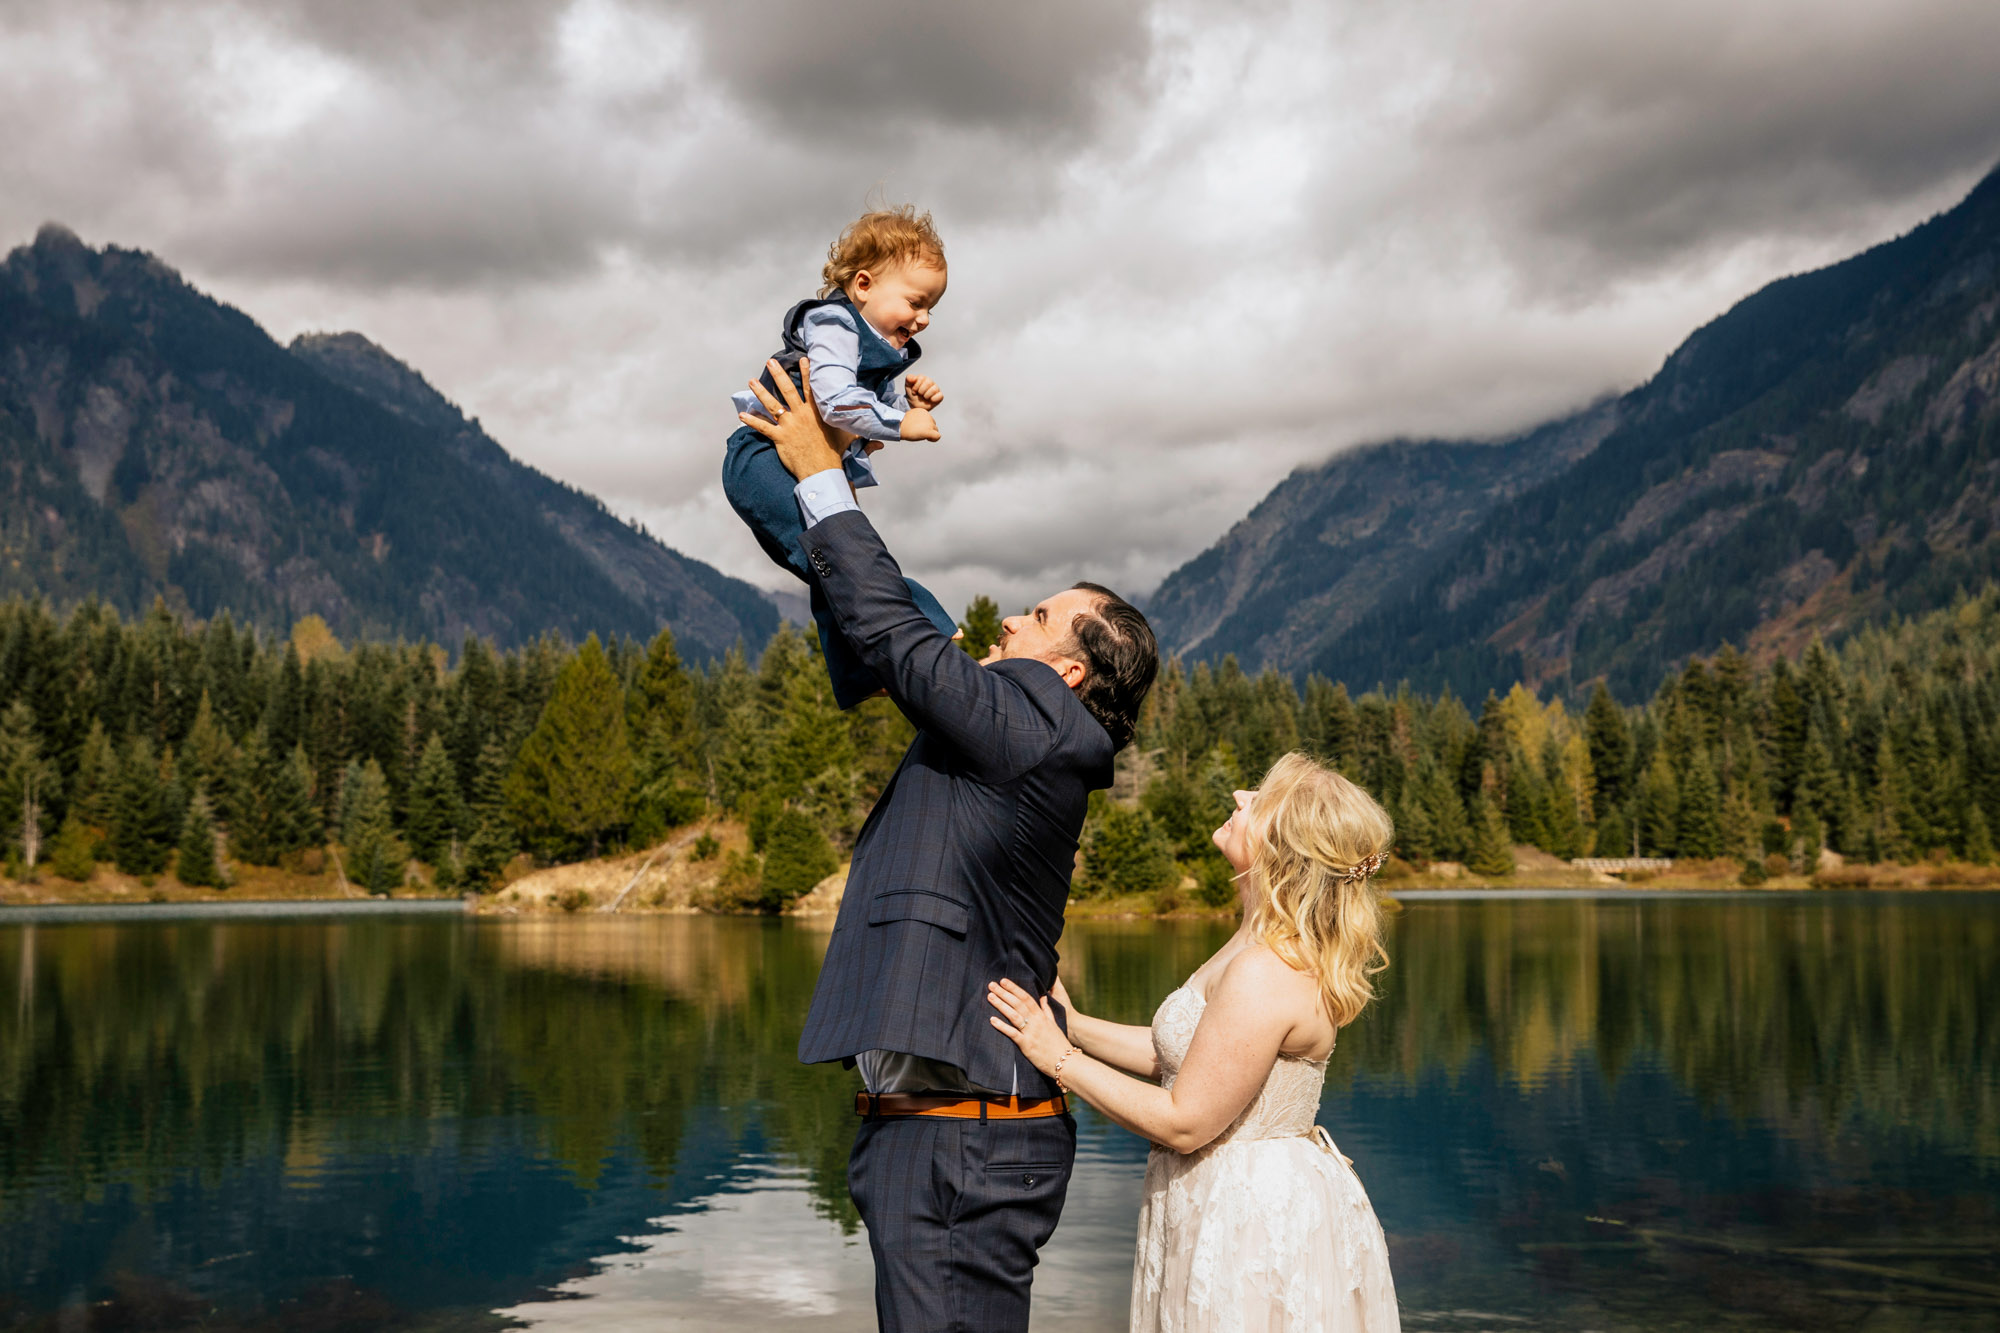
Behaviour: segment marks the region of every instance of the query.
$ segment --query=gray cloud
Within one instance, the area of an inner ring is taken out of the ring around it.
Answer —
[[[1910,0],[1895,4],[1828,4],[1818,0],[1765,0],[1755,5],[1691,0],[1655,17],[1580,0],[1476,9],[1466,38],[1486,52],[1477,84],[1441,102],[1418,141],[1454,163],[1453,178],[1471,188],[1531,251],[1521,261],[1585,286],[1678,261],[1736,238],[1826,234],[1843,226],[1858,207],[1897,206],[2000,155],[2000,7],[1957,0]]]
[[[1987,0],[1695,0],[1674,6],[1605,6],[1597,0],[1412,0],[1396,5],[1148,0],[1068,7],[639,0],[12,0],[0,16],[0,234],[22,240],[52,217],[94,240],[149,247],[283,336],[308,328],[357,327],[422,369],[516,452],[738,574],[776,580],[715,487],[729,392],[770,348],[778,313],[813,286],[825,244],[874,189],[933,209],[952,255],[952,285],[926,346],[946,395],[944,444],[889,450],[868,503],[907,564],[956,601],[985,590],[1019,603],[1080,572],[1141,589],[1212,540],[1291,467],[1390,433],[1494,434],[1642,379],[1686,332],[1762,282],[1887,237],[1951,201],[2000,155],[2000,9]]]
[[[793,132],[895,152],[927,120],[954,126],[1068,136],[1088,131],[1105,95],[1133,75],[1146,50],[1145,6],[1135,0],[1108,0],[1080,5],[1058,0],[1022,0],[1006,5],[942,5],[914,0],[866,0],[834,6],[819,0],[739,0],[695,8],[713,68],[744,102],[763,107]]]

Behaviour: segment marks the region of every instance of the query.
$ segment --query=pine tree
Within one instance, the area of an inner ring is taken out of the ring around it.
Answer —
[[[178,753],[181,779],[189,792],[225,793],[230,790],[236,756],[236,747],[226,731],[217,720],[209,693],[205,689],[200,696],[194,721]]]
[[[64,820],[50,849],[49,865],[54,875],[78,883],[88,882],[94,875],[96,867],[94,852],[96,836],[73,807]]]
[[[1876,777],[1870,833],[1871,859],[1910,863],[1916,859],[1919,847],[1920,821],[1915,811],[1909,776],[1888,734],[1884,731],[1876,749],[1874,766]]]
[[[1981,807],[1975,803],[1969,807],[1965,821],[1965,859],[1973,864],[1983,866],[1992,864],[1995,859],[1995,846],[1989,826]]]
[[[1665,751],[1658,750],[1640,778],[1636,801],[1635,824],[1642,855],[1649,857],[1670,857],[1676,854],[1680,796],[1679,785]]]
[[[313,847],[322,843],[324,826],[315,797],[313,767],[303,744],[295,744],[285,762],[278,771],[275,803],[281,852]]]
[[[626,728],[623,692],[594,634],[559,672],[547,702],[506,779],[506,801],[511,817],[530,837],[550,846],[585,844],[593,856],[604,833],[625,822],[634,772]]]
[[[1434,852],[1442,860],[1461,860],[1470,853],[1471,828],[1463,802],[1454,783],[1440,764],[1430,763],[1425,765],[1419,784],[1419,799],[1429,821]]]
[[[117,753],[102,722],[93,719],[80,751],[76,776],[72,788],[71,809],[81,816],[84,823],[99,835],[107,834],[114,822],[121,769]]]
[[[1406,785],[1400,797],[1392,798],[1387,805],[1396,831],[1395,849],[1397,854],[1412,863],[1423,864],[1444,858],[1436,848],[1432,822],[1416,782]]]
[[[646,845],[655,841],[667,830],[698,818],[705,807],[706,787],[694,684],[679,657],[671,629],[662,629],[648,648],[627,698],[627,723],[634,759],[633,840]]]
[[[783,810],[775,818],[767,835],[762,877],[763,901],[767,908],[779,909],[810,889],[837,869],[838,859],[830,843],[814,821],[799,811]]]
[[[480,752],[488,740],[511,733],[511,725],[503,712],[504,689],[492,650],[482,640],[468,635],[462,647],[459,670],[447,689],[450,739],[448,743],[463,795],[469,802],[476,779]]]
[[[1184,857],[1195,854],[1199,844],[1207,841],[1207,830],[1202,827],[1204,814],[1202,794],[1184,757],[1169,758],[1141,797],[1141,804],[1172,844],[1177,856]]]
[[[1763,853],[1760,834],[1763,821],[1746,786],[1731,783],[1725,792],[1722,803],[1721,840],[1724,854],[1746,861],[1761,860]]]
[[[1084,837],[1083,864],[1080,886],[1085,894],[1107,896],[1151,893],[1177,885],[1182,875],[1166,838],[1145,811],[1127,809],[1105,799],[1094,812]]]
[[[1625,794],[1625,776],[1631,761],[1631,740],[1624,716],[1601,681],[1594,690],[1586,710],[1584,728],[1595,786],[1595,808],[1600,811],[1608,810],[1622,800]]]
[[[186,886],[224,887],[224,878],[217,852],[217,834],[209,800],[204,793],[197,792],[191,801],[183,823],[175,869],[176,877]]]
[[[1779,811],[1789,814],[1799,789],[1806,758],[1809,716],[1804,700],[1797,690],[1789,664],[1781,658],[1772,666],[1769,689],[1768,720],[1768,747],[1773,789]]]
[[[1811,805],[1802,802],[1798,805],[1792,830],[1794,847],[1792,859],[1799,873],[1810,876],[1817,870],[1822,849],[1825,844],[1825,834],[1818,816]]]
[[[1680,789],[1675,832],[1676,855],[1694,858],[1714,858],[1724,854],[1721,795],[1709,754],[1705,747],[1697,746],[1692,753]]]
[[[346,872],[350,880],[371,894],[386,894],[402,883],[408,853],[394,833],[388,784],[381,766],[373,759],[351,762],[343,775],[340,824],[341,838],[346,854]]]
[[[412,851],[418,859],[433,866],[441,864],[451,851],[464,821],[456,777],[449,753],[441,736],[433,732],[427,742],[418,761],[410,792],[404,829]]]
[[[170,792],[161,772],[160,760],[145,736],[135,735],[128,744],[116,796],[111,845],[114,861],[121,872],[143,876],[156,874],[165,868],[176,837]]]
[[[1505,817],[1510,837],[1514,843],[1546,848],[1552,842],[1548,821],[1550,802],[1547,787],[1526,757],[1516,751],[1507,766],[1503,790]]]
[[[1359,731],[1358,715],[1345,685],[1315,678],[1316,682],[1309,682],[1308,694],[1313,703],[1308,711],[1311,722],[1309,730],[1311,752],[1323,762],[1345,773],[1350,773],[1357,768]]]
[[[998,641],[1002,632],[1001,619],[996,602],[984,595],[978,595],[966,609],[965,618],[958,626],[962,632],[961,648],[976,659],[983,659],[992,645]]]
[[[493,888],[518,849],[515,831],[505,809],[504,783],[509,764],[503,744],[497,738],[489,740],[482,749],[475,770],[472,804],[469,815],[472,830],[464,854],[461,884],[480,892]]]
[[[1474,798],[1470,813],[1472,829],[1470,850],[1466,862],[1468,869],[1483,877],[1505,876],[1514,873],[1516,863],[1503,820],[1493,802],[1482,793]]]
[[[1794,785],[1791,810],[1795,815],[1800,804],[1811,806],[1823,820],[1832,818],[1839,805],[1839,779],[1835,770],[1831,751],[1821,727],[1814,725],[1809,728],[1800,754],[1798,774]]]
[[[1591,844],[1593,856],[1604,858],[1626,858],[1634,855],[1632,827],[1623,807],[1613,806],[1604,809],[1592,833]]]
[[[307,707],[303,665],[295,642],[288,641],[279,671],[273,679],[263,715],[269,744],[275,752],[284,753],[306,739]]]
[[[253,865],[277,865],[286,854],[318,843],[321,823],[311,792],[311,768],[302,746],[294,745],[291,757],[282,759],[273,753],[261,725],[247,739],[238,761],[238,779],[230,801],[230,848],[235,856]]]

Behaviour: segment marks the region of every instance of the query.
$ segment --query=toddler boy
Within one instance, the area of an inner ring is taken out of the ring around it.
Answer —
[[[819,296],[795,304],[784,317],[781,350],[773,356],[797,384],[800,359],[809,359],[812,396],[824,421],[844,438],[843,470],[852,488],[878,485],[870,455],[891,440],[939,440],[933,414],[943,395],[928,377],[906,373],[922,353],[914,336],[925,329],[947,283],[943,246],[928,216],[907,206],[867,213],[848,227],[830,248]],[[767,437],[743,424],[727,440],[723,471],[724,493],[771,558],[806,582],[837,705],[848,709],[882,687],[837,629],[798,544],[803,524],[791,478]],[[947,635],[957,635],[957,625],[934,596],[913,581],[908,586],[919,608]],[[738,412],[769,418],[755,394],[746,388],[731,398]],[[762,378],[768,391],[777,392],[767,368]]]

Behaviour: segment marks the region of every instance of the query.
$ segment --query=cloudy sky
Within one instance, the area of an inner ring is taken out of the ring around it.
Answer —
[[[148,248],[285,339],[303,330],[356,328],[415,365],[521,458],[599,494],[682,549],[768,586],[780,582],[722,503],[716,479],[732,391],[772,348],[781,311],[814,288],[826,244],[872,193],[932,209],[950,251],[951,286],[928,337],[925,367],[944,387],[943,443],[892,447],[867,503],[906,565],[955,605],[984,590],[1016,603],[1079,575],[1140,592],[1213,540],[1292,467],[1389,434],[1500,433],[1642,380],[1687,332],[1772,276],[1840,257],[1948,206],[2000,158],[2000,5],[1991,0],[1395,0],[934,3],[804,0],[0,0],[0,243],[20,243],[53,218],[92,241]]]

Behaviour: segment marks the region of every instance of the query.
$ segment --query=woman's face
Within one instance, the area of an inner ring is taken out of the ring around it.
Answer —
[[[1248,869],[1251,859],[1254,835],[1250,808],[1256,792],[1240,790],[1234,793],[1235,809],[1229,819],[1212,833],[1212,840],[1235,871],[1240,874]]]

